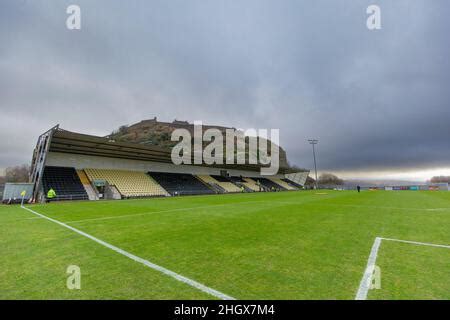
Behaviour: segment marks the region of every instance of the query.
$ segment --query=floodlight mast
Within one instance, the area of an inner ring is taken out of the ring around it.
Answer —
[[[314,162],[315,176],[315,186],[317,190],[318,188],[318,182],[317,169],[316,158],[315,149],[315,145],[318,144],[319,139],[308,139],[308,142],[312,145],[313,155]]]

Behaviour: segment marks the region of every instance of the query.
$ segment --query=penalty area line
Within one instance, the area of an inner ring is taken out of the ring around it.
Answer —
[[[366,300],[371,283],[377,257],[380,246],[382,240],[403,243],[424,246],[443,248],[450,249],[450,245],[446,245],[429,243],[398,239],[390,238],[376,237],[374,242],[370,253],[365,271],[362,278],[356,295],[354,300]]]
[[[97,238],[82,231],[57,220],[46,216],[40,213],[34,211],[22,205],[21,208],[22,208],[42,218],[57,224],[81,235],[128,258],[144,265],[152,269],[160,272],[176,280],[184,283],[203,292],[223,300],[236,300],[234,298],[200,283],[194,280],[188,278],[170,270],[139,257],[128,252],[104,241]]]

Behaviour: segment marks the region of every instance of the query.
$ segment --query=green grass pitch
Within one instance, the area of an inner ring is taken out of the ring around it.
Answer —
[[[237,299],[354,299],[375,237],[382,237],[450,245],[450,192],[386,191],[365,191],[359,194],[352,191],[321,191],[319,195],[314,191],[181,197],[138,200],[91,202],[72,202],[28,206],[33,210],[74,227],[111,244]],[[0,299],[210,299],[214,297],[134,261],[53,222],[40,218],[17,206],[0,206]],[[381,288],[369,290],[368,299],[450,299],[450,249],[423,246],[387,241],[381,244],[376,264],[381,268]],[[66,286],[68,265],[78,265],[81,269],[81,290],[69,290]]]

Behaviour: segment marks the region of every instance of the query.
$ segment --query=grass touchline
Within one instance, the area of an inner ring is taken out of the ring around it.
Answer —
[[[220,299],[227,300],[235,300],[235,299],[218,291],[208,287],[198,282],[183,276],[165,268],[149,261],[141,258],[122,249],[108,243],[82,231],[68,225],[57,220],[48,217],[26,207],[21,204],[21,208],[22,208],[44,219],[48,220],[68,229],[75,232],[108,248],[114,251],[146,266],[158,271],[175,279],[181,282],[185,283],[189,285],[213,296]]]
[[[187,197],[174,197],[140,200],[54,203],[43,205],[26,205],[28,209],[38,212],[67,226],[63,229],[50,220],[39,217],[30,220],[27,212],[19,206],[0,206],[0,298],[7,299],[211,299],[218,298],[149,267],[139,259],[145,260],[232,297],[243,299],[354,299],[368,261],[368,254],[376,237],[388,239],[406,239],[429,243],[450,243],[450,212],[445,210],[431,212],[426,209],[450,207],[450,193],[425,191],[375,192],[328,191],[327,195],[315,195],[314,191],[263,193]],[[434,247],[413,245],[396,241],[382,241],[383,250],[378,251],[376,263],[381,279],[367,293],[367,299],[450,299],[450,275],[447,268],[450,263],[450,250],[439,250]],[[69,290],[66,286],[67,268],[72,265],[80,267],[82,285],[80,290]],[[77,230],[135,256],[140,263],[73,231],[72,221]]]

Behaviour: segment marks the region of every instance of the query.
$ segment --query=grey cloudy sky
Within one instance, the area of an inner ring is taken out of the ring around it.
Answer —
[[[196,0],[128,1],[108,0],[85,1],[1,0],[0,5],[0,168],[29,161],[38,134],[58,123],[67,130],[103,135],[119,126],[155,116],[166,121],[177,119],[246,128],[280,128],[281,143],[287,151],[291,163],[310,168],[312,164],[310,147],[305,140],[310,137],[319,138],[319,167],[323,170],[337,171],[349,177],[390,171],[405,172],[436,168],[450,168],[450,66],[449,62],[450,2],[443,0],[361,0],[357,1],[341,0],[280,0],[210,1]],[[65,28],[66,9],[71,3],[81,6],[82,28],[79,32]],[[370,31],[366,28],[366,7],[371,4],[380,5],[382,12],[382,30]]]

